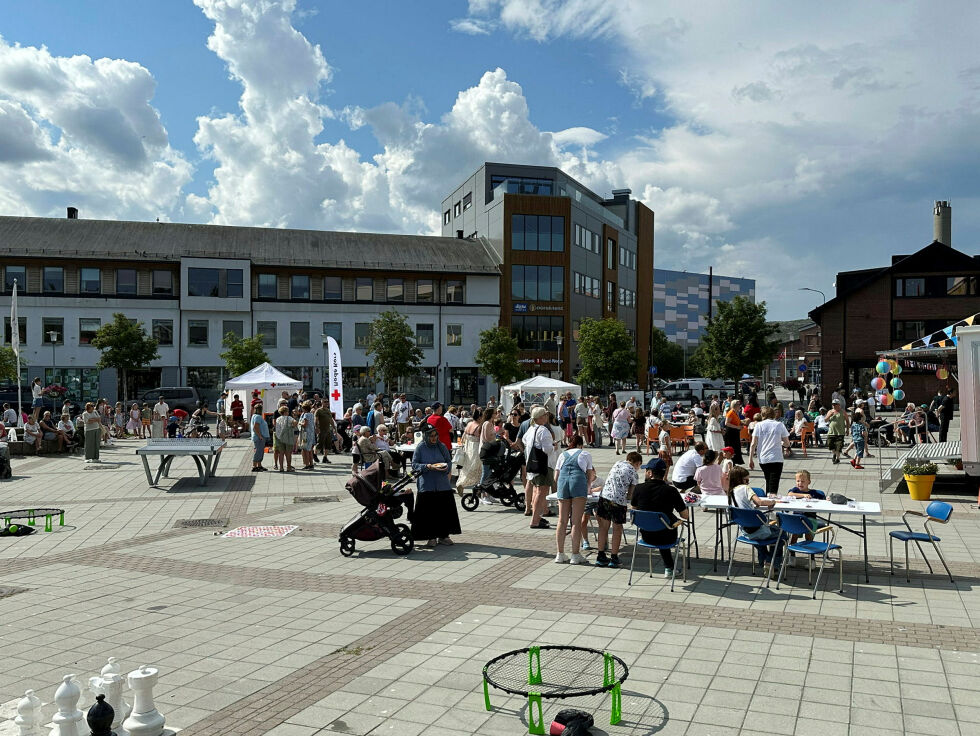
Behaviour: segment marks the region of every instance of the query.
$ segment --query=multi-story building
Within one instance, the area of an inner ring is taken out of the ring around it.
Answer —
[[[776,330],[772,337],[773,341],[777,343],[777,352],[762,378],[767,383],[780,384],[788,380],[798,381],[802,378],[804,384],[819,385],[822,381],[822,372],[820,352],[821,334],[819,326],[809,319],[802,319],[771,323]]]
[[[750,279],[659,269],[654,270],[653,310],[654,314],[653,325],[664,331],[669,340],[691,352],[697,347],[707,325],[710,304],[720,301],[729,302],[739,295],[755,302],[755,281]]]
[[[446,236],[486,238],[501,267],[499,300],[501,325],[511,330],[522,348],[521,359],[530,374],[546,374],[569,381],[580,366],[578,355],[578,327],[583,319],[613,317],[622,321],[634,338],[639,358],[636,382],[642,387],[646,386],[653,312],[654,212],[630,197],[630,190],[614,190],[610,199],[600,197],[557,168],[486,163],[442,201],[442,233]]]
[[[114,371],[95,367],[101,353],[90,344],[95,332],[118,312],[143,323],[159,342],[159,357],[146,370],[133,373],[127,395],[159,385],[192,385],[213,396],[227,377],[221,357],[223,335],[261,336],[272,362],[310,387],[323,387],[324,335],[333,336],[341,346],[346,395],[356,397],[377,386],[365,351],[370,322],[386,309],[405,314],[424,353],[423,375],[401,387],[430,399],[466,404],[485,400],[489,388],[478,375],[474,359],[480,331],[495,326],[499,318],[499,270],[496,258],[481,241],[437,237],[76,219],[71,209],[68,219],[0,217],[0,263],[3,273],[0,307],[4,315],[4,344],[10,344],[10,293],[17,280],[20,342],[27,364],[22,377],[24,383],[38,375],[46,382],[67,385],[77,400],[121,396]]]
[[[822,336],[823,400],[828,402],[832,391],[841,383],[848,391],[856,387],[868,391],[879,351],[896,348],[932,333],[980,311],[980,296],[977,285],[980,275],[980,255],[970,255],[951,248],[950,208],[948,202],[936,202],[934,212],[934,241],[911,255],[893,255],[889,266],[837,273],[835,297],[810,312],[810,316],[821,328]],[[933,371],[906,365],[901,376],[906,395],[917,402],[927,399],[941,386]]]

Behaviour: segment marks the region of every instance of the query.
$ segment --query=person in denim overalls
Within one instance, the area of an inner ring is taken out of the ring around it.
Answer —
[[[587,560],[580,554],[581,536],[581,524],[590,485],[595,480],[596,474],[592,464],[591,455],[583,449],[584,439],[581,435],[576,435],[570,439],[571,448],[563,453],[558,460],[557,496],[559,505],[559,519],[556,529],[557,553],[555,563],[589,564]],[[570,559],[564,553],[564,544],[567,526],[570,518],[572,519],[572,554]]]

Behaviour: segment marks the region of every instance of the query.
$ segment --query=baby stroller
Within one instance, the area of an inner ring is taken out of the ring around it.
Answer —
[[[414,495],[408,487],[414,476],[409,472],[392,484],[384,483],[384,468],[382,463],[376,462],[368,468],[354,475],[346,484],[347,490],[364,509],[342,528],[339,538],[341,554],[348,557],[354,554],[356,541],[374,541],[384,537],[389,537],[392,550],[396,555],[407,555],[414,547],[414,542],[408,525],[394,522],[403,514],[403,507],[407,505],[409,517],[414,507]]]
[[[522,467],[523,454],[519,451],[509,449],[503,441],[497,441],[488,451],[487,455],[482,461],[490,466],[491,472],[486,481],[476,485],[472,491],[461,495],[461,506],[468,511],[474,511],[478,508],[480,496],[485,493],[501,502],[504,506],[513,506],[519,511],[524,512],[526,504],[523,489],[516,491],[511,483]]]

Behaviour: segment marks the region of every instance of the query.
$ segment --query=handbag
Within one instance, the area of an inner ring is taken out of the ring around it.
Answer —
[[[540,474],[546,471],[548,464],[548,455],[541,449],[534,446],[533,441],[526,467],[528,473],[535,474]],[[535,430],[535,441],[537,436],[537,430]]]

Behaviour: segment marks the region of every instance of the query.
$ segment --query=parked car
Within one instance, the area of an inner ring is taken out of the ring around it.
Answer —
[[[158,387],[145,392],[139,399],[140,403],[147,403],[151,407],[156,404],[161,395],[171,411],[179,408],[191,414],[196,409],[202,398],[198,390],[188,386],[178,387]]]

